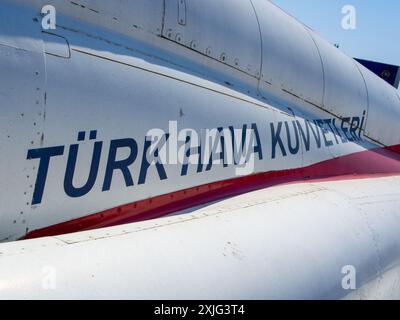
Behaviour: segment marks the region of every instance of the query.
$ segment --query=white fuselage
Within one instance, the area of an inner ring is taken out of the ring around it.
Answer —
[[[399,298],[399,249],[400,99],[396,90],[302,24],[267,0],[137,0],[133,1],[59,0],[0,0],[0,242],[49,236],[53,237],[3,244],[0,248],[0,298],[344,298]],[[342,271],[347,265],[357,268],[357,290],[349,291],[341,286]],[[44,290],[40,273],[57,272],[57,289]],[[46,5],[54,6],[56,17],[55,28],[45,29]],[[169,215],[174,216],[133,224],[128,223]],[[76,235],[67,233],[90,230]]]

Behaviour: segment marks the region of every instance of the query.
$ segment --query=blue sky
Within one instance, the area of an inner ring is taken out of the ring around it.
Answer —
[[[400,39],[399,35],[400,27],[400,0],[339,0],[273,0],[273,2],[306,24],[319,33],[331,42],[340,44],[340,48],[348,54],[354,57],[368,59],[391,64],[400,65]],[[356,11],[356,30],[344,30],[341,24],[343,16],[341,8],[345,5],[351,5],[355,7]]]

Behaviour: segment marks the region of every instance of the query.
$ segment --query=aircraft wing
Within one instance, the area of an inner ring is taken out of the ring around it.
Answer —
[[[25,299],[104,299],[276,299],[399,299],[400,282],[396,281],[400,271],[400,263],[397,258],[400,247],[398,232],[400,225],[400,176],[337,181],[325,181],[279,186],[253,192],[206,206],[182,215],[176,215],[150,221],[79,233],[7,244],[1,246],[0,283],[0,298]],[[351,281],[352,276],[356,278],[353,289]],[[56,288],[51,286],[56,279]]]

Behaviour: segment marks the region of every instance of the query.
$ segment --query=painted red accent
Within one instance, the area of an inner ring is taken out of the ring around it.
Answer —
[[[388,149],[396,153],[399,153],[400,155],[400,145],[395,145],[397,146],[388,147]]]
[[[161,217],[175,212],[229,197],[272,186],[291,183],[299,183],[309,181],[358,179],[370,177],[378,177],[396,175],[400,174],[400,145],[387,148],[382,148],[364,151],[321,162],[304,168],[293,169],[263,173],[216,182],[139,201],[112,209],[34,231],[27,234],[23,239],[28,239],[69,233],[123,224]]]

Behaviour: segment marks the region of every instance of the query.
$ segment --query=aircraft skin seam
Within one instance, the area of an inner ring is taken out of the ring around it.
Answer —
[[[178,81],[186,84],[191,85],[210,91],[227,96],[228,97],[236,99],[244,102],[249,103],[255,106],[264,108],[265,109],[273,109],[267,105],[266,105],[252,101],[224,92],[205,86],[197,84],[193,82],[187,81],[177,77],[175,77],[159,72],[142,67],[127,63],[109,58],[91,53],[75,48],[71,48],[71,50],[77,52],[95,57],[101,59],[120,64],[157,75],[163,77]]]
[[[75,48],[71,48],[71,50],[80,53],[92,56],[101,59],[116,63],[154,74],[156,75],[174,80],[190,85],[200,88],[232,98],[254,105],[254,106],[272,110],[272,111],[281,112],[281,110],[273,108],[269,106],[242,98],[229,93],[220,91],[206,86],[197,84],[177,77],[175,77],[159,72],[142,67],[113,59],[99,55]],[[287,91],[283,90],[286,94],[295,97],[317,108],[334,117],[339,120],[343,121],[343,117],[329,111],[320,106],[296,96],[296,95]],[[369,139],[381,147],[387,147],[387,146],[367,136],[364,137]],[[365,130],[361,127],[361,131],[365,135]]]
[[[264,51],[263,40],[262,31],[261,27],[260,22],[257,11],[254,5],[252,0],[249,0],[252,7],[253,8],[257,23],[259,31],[260,38],[260,42],[261,46],[260,49],[261,53],[260,64],[259,74],[258,81],[258,88],[259,90],[261,80],[263,76],[262,74],[263,66]]]
[[[367,101],[367,110],[366,115],[365,128],[363,129],[362,127],[362,129],[365,135],[366,133],[366,129],[368,124],[370,109],[370,95],[367,83],[365,77],[360,68],[360,66],[357,62],[357,61],[353,59],[353,62],[359,72],[360,73],[364,83],[365,84]],[[372,140],[372,139],[368,137],[368,138]],[[379,144],[381,144],[380,142]]]
[[[96,57],[102,59],[125,65],[131,67],[165,77],[188,84],[192,85],[217,93],[246,102],[250,103],[258,107],[269,109],[269,106],[242,98],[225,92],[201,85],[175,77],[170,76],[166,74],[152,70],[106,57],[75,48],[71,48],[71,50]],[[307,26],[301,23],[301,25],[309,35],[315,45],[322,64],[323,88],[323,98],[322,105],[316,104],[306,99],[304,99],[294,94],[287,90],[283,89],[284,94],[295,98],[313,106],[326,113],[333,116],[339,120],[343,120],[343,117],[326,109],[324,105],[325,89],[325,73],[323,61],[318,45],[315,42],[315,40]],[[382,147],[388,147],[386,145],[365,135],[365,131],[366,125],[361,130],[367,139]],[[236,71],[238,71],[258,80],[260,83],[261,79],[261,73],[259,77],[255,77],[246,73],[246,72],[240,70],[226,64],[223,65],[231,68]],[[212,60],[219,61],[183,45],[183,48],[188,49]],[[88,36],[85,32],[68,28],[63,26],[58,26],[66,30],[78,32]],[[367,105],[367,116],[369,111],[369,106],[368,87],[367,90],[367,96],[368,100]],[[162,39],[175,43],[175,42],[165,37],[161,36]],[[260,28],[260,36],[262,36],[262,32]],[[259,20],[256,12],[257,22]],[[92,36],[99,41],[96,36]],[[261,57],[261,65],[263,59]],[[185,67],[177,65],[180,67],[185,68]],[[143,51],[142,54],[146,54]],[[361,72],[357,66],[358,70]],[[109,42],[105,39],[106,42]],[[245,94],[240,92],[238,93]],[[255,11],[254,5],[253,7]],[[364,80],[363,74],[362,76]],[[366,85],[365,79],[364,81]]]

